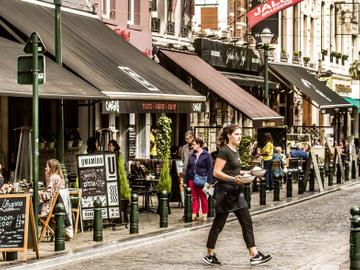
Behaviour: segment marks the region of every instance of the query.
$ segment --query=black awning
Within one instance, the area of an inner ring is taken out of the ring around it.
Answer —
[[[274,72],[282,77],[286,81],[292,84],[316,106],[320,109],[326,109],[346,107],[351,107],[351,104],[329,88],[322,82],[318,80],[305,69],[301,67],[292,65],[280,64],[270,64],[270,69]]]
[[[46,58],[46,83],[39,85],[39,97],[44,98],[48,98],[81,99],[106,99],[107,97],[98,90],[80,78],[60,66],[48,58]],[[21,85],[17,84],[17,59],[19,55],[24,55],[23,49],[24,45],[2,38],[0,38],[0,51],[1,55],[0,60],[0,95],[9,96],[32,97],[32,85]]]
[[[173,62],[180,67],[190,75],[203,84],[233,107],[235,108],[254,121],[260,120],[263,121],[276,121],[281,122],[283,121],[283,117],[236,84],[224,76],[217,70],[200,58],[197,54],[161,49],[159,54],[160,60],[165,57]]]
[[[252,75],[248,74],[237,73],[229,72],[221,72],[222,74],[232,81],[240,86],[255,87],[259,87],[263,88],[264,84],[264,78],[261,76]],[[275,82],[270,81],[268,82],[269,86],[269,89],[279,89],[279,84]]]
[[[201,95],[165,69],[153,61],[133,46],[120,37],[94,15],[85,16],[62,11],[62,26],[63,62],[66,66],[107,95],[114,99],[141,100],[201,101],[205,101],[205,97]],[[34,31],[38,32],[49,52],[55,56],[54,38],[54,8],[42,6],[17,0],[0,0],[0,16],[8,26],[29,36]]]

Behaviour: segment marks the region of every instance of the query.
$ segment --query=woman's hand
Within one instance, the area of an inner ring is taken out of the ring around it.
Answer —
[[[235,178],[234,182],[238,185],[243,185],[244,184],[241,179],[240,175],[237,175]]]

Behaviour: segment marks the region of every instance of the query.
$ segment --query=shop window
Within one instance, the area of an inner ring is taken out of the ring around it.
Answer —
[[[115,0],[102,0],[102,16],[109,19],[115,19]]]
[[[140,25],[140,0],[128,0],[128,24],[131,25]]]

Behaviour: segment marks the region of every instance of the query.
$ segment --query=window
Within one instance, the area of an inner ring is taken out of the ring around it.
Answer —
[[[133,25],[140,25],[140,0],[128,0],[128,24]]]
[[[115,0],[102,0],[102,16],[109,19],[115,19]]]

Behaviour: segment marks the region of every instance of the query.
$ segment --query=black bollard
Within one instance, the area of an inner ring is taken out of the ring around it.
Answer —
[[[299,171],[298,186],[298,194],[303,194],[304,192],[304,178],[301,168]]]
[[[336,169],[336,181],[337,179],[336,183],[338,184],[341,184],[341,168],[339,163],[335,166],[337,166]]]
[[[61,251],[65,250],[65,221],[64,223],[65,215],[65,209],[64,204],[60,202],[56,204],[55,211],[55,223],[56,221],[55,228],[55,251]]]
[[[345,167],[344,165],[345,169],[345,181],[349,181],[350,180],[349,178],[350,174],[349,176],[350,172],[350,166],[349,161],[346,160],[345,163]]]
[[[215,203],[213,198],[214,197],[209,195],[208,198],[208,217],[214,217],[215,215]]]
[[[280,188],[281,176],[279,172],[275,172],[274,175],[274,192],[273,201],[280,201]]]
[[[350,212],[352,216],[350,219],[351,220],[350,237],[350,269],[355,269],[359,270],[360,268],[360,215],[360,208],[356,206],[351,208]]]
[[[351,178],[352,180],[356,180],[356,164],[355,160],[352,160],[351,173]]]
[[[324,165],[320,164],[322,165],[317,166],[319,167],[321,182],[322,182],[322,186],[325,187],[325,176]]]
[[[93,241],[95,241],[99,242],[103,241],[103,228],[102,217],[101,208],[102,204],[100,198],[98,197],[93,203],[94,207],[94,211],[93,228]]]
[[[314,168],[310,168],[309,177],[309,191],[315,191],[315,172]]]
[[[292,197],[292,171],[290,170],[288,170],[287,174],[286,185],[287,191],[287,195],[288,199],[290,197]]]
[[[138,196],[136,193],[132,193],[131,198],[131,203],[130,222],[130,234],[135,234],[139,233],[139,228],[138,224],[139,220],[138,201]]]
[[[167,228],[168,226],[168,194],[166,190],[164,190],[160,192],[160,200],[159,205],[160,203],[160,228]]]
[[[328,186],[333,186],[333,179],[334,169],[332,164],[331,163],[329,167],[328,178]]]
[[[244,194],[245,200],[247,203],[249,210],[251,207],[251,187],[250,183],[246,183],[248,184],[244,184]]]
[[[264,177],[262,177],[260,181],[260,205],[266,205],[266,178]]]
[[[186,187],[185,190],[185,200],[184,215],[184,219],[185,223],[192,222],[192,189],[190,187]]]

